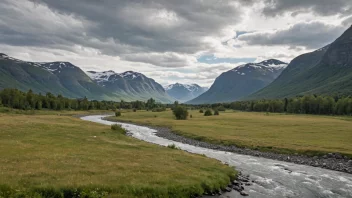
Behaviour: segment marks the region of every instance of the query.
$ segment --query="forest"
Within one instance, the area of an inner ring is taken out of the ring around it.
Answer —
[[[59,110],[106,110],[129,109],[142,110],[163,111],[167,108],[171,108],[178,105],[177,101],[173,104],[162,104],[157,102],[152,98],[146,101],[137,101],[127,102],[123,100],[119,102],[113,101],[101,101],[93,100],[91,101],[86,98],[74,99],[67,98],[60,95],[54,95],[50,93],[43,94],[36,94],[31,90],[25,93],[16,89],[3,89],[0,93],[0,106],[18,109],[29,110],[35,109],[38,110],[42,109]],[[307,95],[305,96],[299,96],[294,98],[274,99],[243,101],[237,101],[230,103],[220,103],[208,105],[185,105],[190,109],[199,109],[210,108],[222,111],[229,109],[237,110],[241,111],[260,112],[285,113],[302,114],[333,115],[352,115],[352,98],[348,96],[327,96]]]
[[[123,101],[118,102],[112,101],[99,101],[95,100],[89,101],[86,97],[78,99],[72,99],[64,97],[61,95],[54,95],[50,93],[46,93],[45,95],[40,94],[36,94],[31,90],[25,93],[16,89],[4,89],[0,91],[0,106],[3,106],[16,109],[31,110],[39,110],[43,109],[56,110],[105,110],[128,109],[134,109],[139,110],[144,109],[153,110],[163,108],[165,108],[165,106],[157,102],[152,98],[146,102],[140,101],[127,102]]]
[[[298,96],[293,98],[275,99],[256,100],[248,101],[237,101],[230,103],[217,104],[207,105],[197,105],[201,108],[207,107],[223,109],[230,109],[242,111],[257,112],[289,113],[298,114],[306,114],[329,115],[352,115],[352,98],[348,96],[328,96],[308,95],[303,96]]]

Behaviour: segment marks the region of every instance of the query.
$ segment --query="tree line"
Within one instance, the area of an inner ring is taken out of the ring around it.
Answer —
[[[167,107],[165,105],[158,103],[152,98],[145,102],[143,101],[138,101],[128,102],[121,100],[120,102],[112,101],[105,101],[89,100],[85,97],[80,99],[73,99],[64,97],[60,94],[56,96],[50,93],[46,93],[45,95],[34,93],[31,89],[27,92],[23,92],[19,90],[15,89],[4,89],[0,91],[0,106],[3,106],[16,109],[31,110],[39,110],[43,109],[56,110],[105,110],[128,109],[133,109],[140,110],[144,109],[149,110],[160,109],[164,109]]]
[[[209,105],[198,105],[198,108],[214,108],[212,109],[220,108],[224,108],[243,111],[264,112],[286,113],[303,114],[335,115],[352,115],[352,97],[348,96],[326,96],[308,95],[291,98],[277,99],[271,99],[247,101],[237,101],[230,103],[221,103]]]

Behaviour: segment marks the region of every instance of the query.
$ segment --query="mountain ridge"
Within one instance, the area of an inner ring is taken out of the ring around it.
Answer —
[[[269,84],[278,77],[281,72],[286,68],[287,64],[281,61],[274,59],[270,59],[257,63],[249,63],[238,66],[230,70],[223,73],[218,77],[215,80],[212,86],[204,93],[198,97],[185,103],[189,104],[205,104],[226,102],[230,102],[238,100],[254,92],[259,90]]]
[[[352,94],[352,83],[350,79],[352,79],[352,26],[343,33],[343,34],[330,44],[312,52],[306,53],[294,58],[288,66],[276,80],[266,87],[247,97],[244,99],[262,99],[292,97],[300,95],[313,94],[330,95],[334,94],[343,95],[348,95]]]
[[[184,102],[188,101],[197,97],[203,93],[208,90],[208,88],[199,86],[198,84],[189,84],[173,83],[175,84],[170,84],[164,87],[164,88],[169,95],[174,98],[180,102]]]

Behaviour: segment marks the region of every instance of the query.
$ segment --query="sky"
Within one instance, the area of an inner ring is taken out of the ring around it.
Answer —
[[[352,0],[228,0],[94,0],[0,0],[0,52],[19,59],[38,62],[61,61],[68,61],[85,70],[103,71],[112,70],[118,73],[126,71],[133,71],[140,72],[164,85],[175,83],[196,83],[200,85],[209,87],[220,74],[239,65],[250,62],[258,62],[272,58],[287,62],[301,54],[318,49],[332,42],[352,25]]]

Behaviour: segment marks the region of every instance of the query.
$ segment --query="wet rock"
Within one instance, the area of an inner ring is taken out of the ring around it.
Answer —
[[[348,166],[352,167],[352,160],[349,160],[347,163]]]
[[[243,191],[241,190],[243,189],[239,186],[234,186],[233,189],[239,192]]]
[[[341,154],[337,153],[335,155],[336,160],[337,159],[343,159],[343,156]]]
[[[229,187],[226,187],[225,190],[227,192],[231,192],[233,190]]]
[[[242,191],[239,193],[243,196],[249,196],[249,194],[243,191]]]
[[[238,186],[241,184],[236,180],[235,179],[232,183],[233,185]]]

